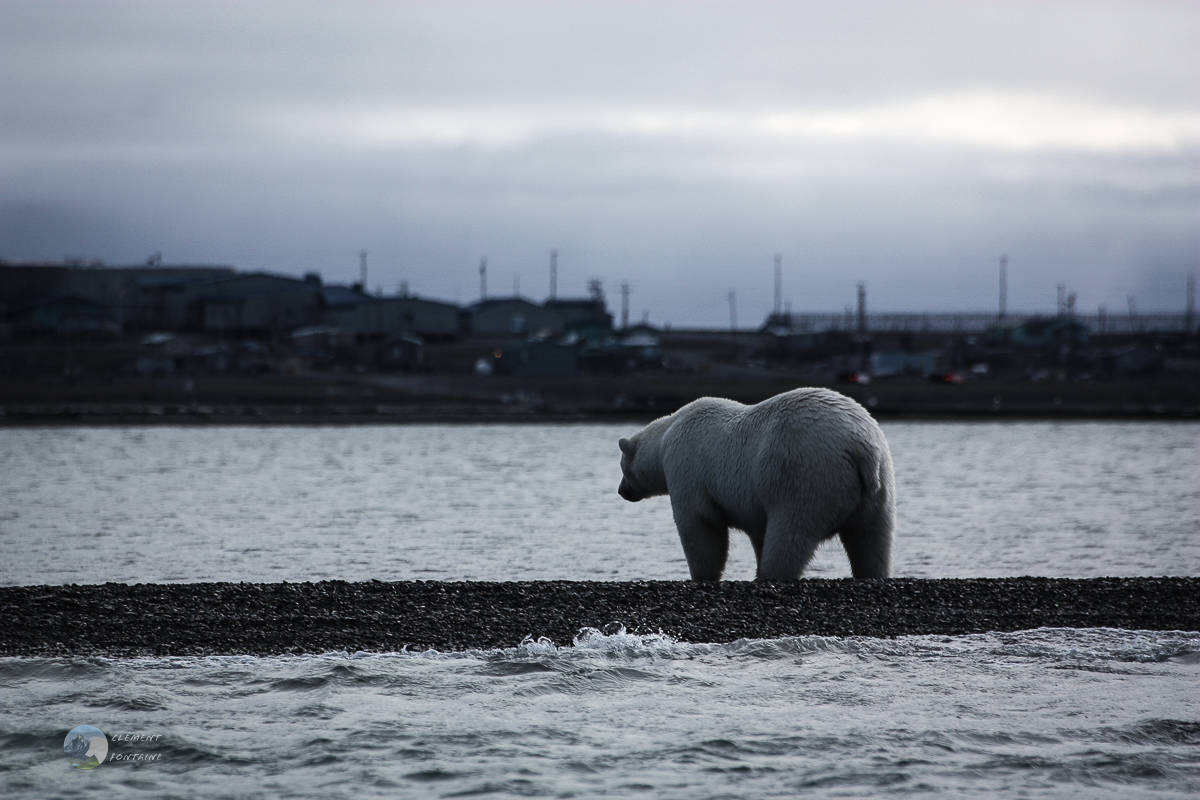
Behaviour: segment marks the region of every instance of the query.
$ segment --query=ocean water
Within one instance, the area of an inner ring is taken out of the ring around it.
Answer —
[[[599,580],[684,579],[689,577],[666,497],[630,504],[617,495],[620,473],[617,440],[637,427],[614,424],[514,425],[0,429],[0,539],[4,548],[0,585],[136,582],[363,580]],[[991,577],[1027,575],[1074,577],[1200,574],[1200,423],[924,423],[884,424],[896,466],[898,513],[894,574],[913,577]],[[817,577],[848,577],[849,568],[836,540],[822,547],[807,574]],[[726,578],[753,579],[754,557],[746,536],[734,532]]]
[[[1200,632],[1042,629],[1017,633],[892,639],[798,637],[717,645],[612,631],[582,631],[574,643],[530,641],[511,649],[460,653],[334,653],[305,657],[0,659],[0,797],[623,797],[712,798],[933,796],[1190,797],[1200,792]],[[630,425],[428,426],[405,427],[0,429],[0,583],[365,579],[682,579],[686,572],[665,498],[631,505],[619,499],[617,439]],[[884,425],[896,461],[899,505],[896,574],[922,577],[1200,575],[1200,424],[1032,423],[896,423]],[[62,752],[67,732],[80,725],[95,725],[109,737],[108,761],[88,771],[73,769]],[[821,550],[809,574],[832,578],[849,574],[835,545]],[[736,533],[727,578],[753,577],[750,546]]]
[[[333,654],[309,658],[0,659],[0,792],[9,797],[380,798],[465,797],[575,797],[713,798],[951,796],[1134,798],[1195,796],[1200,787],[1200,634],[1047,629],[1012,634],[881,639],[803,637],[714,645],[677,643],[662,637],[585,632],[572,647],[533,643],[509,650],[465,653]],[[62,752],[65,733],[79,723],[96,725],[110,738],[109,761],[90,771],[72,770]]]

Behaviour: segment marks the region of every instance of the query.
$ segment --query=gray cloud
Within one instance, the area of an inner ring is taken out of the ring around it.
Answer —
[[[770,305],[772,254],[785,254],[785,292],[795,308],[836,310],[853,301],[854,282],[868,280],[875,308],[991,308],[998,254],[1010,254],[1010,307],[1050,309],[1058,281],[1080,292],[1081,305],[1119,307],[1132,291],[1143,309],[1181,307],[1184,278],[1200,258],[1195,221],[1200,210],[1200,9],[1190,4],[737,3],[521,4],[55,4],[0,4],[0,177],[0,257],[141,259],[159,249],[166,257],[348,279],[356,274],[358,249],[371,251],[372,273],[388,290],[405,279],[419,292],[465,301],[477,296],[477,259],[488,254],[493,286],[507,290],[516,271],[525,294],[544,294],[549,249],[559,248],[563,289],[581,293],[588,276],[634,284],[633,311],[678,324],[720,324],[729,288],[738,289],[741,320],[758,321]]]

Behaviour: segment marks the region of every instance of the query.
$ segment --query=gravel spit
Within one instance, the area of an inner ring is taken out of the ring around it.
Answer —
[[[623,626],[631,633],[664,633],[683,641],[719,643],[746,638],[771,638],[799,635],[891,637],[914,634],[956,635],[1050,627],[1104,627],[1146,630],[1200,630],[1200,577],[1070,579],[1022,577],[994,579],[895,579],[884,581],[807,579],[796,582],[409,582],[122,584],[0,587],[0,656],[190,656],[245,654],[262,656],[340,651],[454,651],[515,646],[527,637],[544,637],[566,646],[582,628]]]

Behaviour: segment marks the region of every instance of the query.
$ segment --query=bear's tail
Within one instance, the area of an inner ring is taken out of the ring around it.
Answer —
[[[890,454],[887,450],[872,452],[870,448],[866,448],[855,461],[862,491],[860,503],[840,529],[840,538],[851,564],[851,571],[855,578],[888,578],[891,574],[892,548],[895,520],[894,478]]]
[[[872,453],[860,451],[853,460],[857,470],[864,498],[879,495],[886,483],[884,473],[886,465]]]

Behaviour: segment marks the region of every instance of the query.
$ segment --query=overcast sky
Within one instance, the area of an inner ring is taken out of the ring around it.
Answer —
[[[559,295],[584,295],[588,278],[601,278],[615,309],[622,281],[632,284],[631,316],[680,325],[727,325],[729,291],[736,291],[739,324],[757,326],[773,304],[773,256],[783,255],[783,298],[794,310],[841,311],[865,280],[870,310],[995,310],[999,255],[1009,255],[1009,310],[1054,311],[1058,283],[1078,293],[1080,310],[1124,312],[1131,293],[1140,311],[1183,310],[1187,275],[1200,269],[1200,3],[1123,2],[556,2],[532,3],[0,2],[0,258],[14,260],[77,257],[131,264],[160,251],[167,263],[214,263],[350,282],[358,276],[360,249],[369,251],[370,286],[392,294],[403,279],[418,294],[467,303],[479,298],[479,258],[487,256],[489,295],[547,296],[550,249],[559,252]]]

